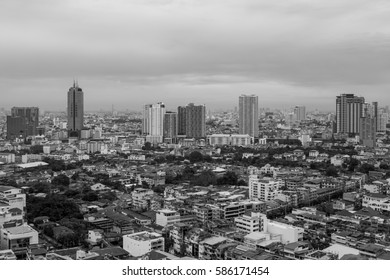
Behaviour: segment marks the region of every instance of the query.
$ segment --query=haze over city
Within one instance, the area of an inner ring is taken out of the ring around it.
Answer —
[[[269,1],[169,1],[162,0],[140,1],[65,1],[41,0],[32,2],[3,0],[0,5],[2,44],[0,78],[0,90],[2,94],[2,107],[9,108],[16,106],[38,106],[44,110],[65,110],[66,93],[76,77],[85,93],[86,110],[111,109],[112,104],[119,110],[141,110],[143,104],[163,101],[170,108],[191,102],[206,104],[208,109],[234,108],[240,94],[258,94],[260,107],[282,108],[299,104],[306,105],[308,109],[335,110],[334,97],[342,93],[354,93],[385,105],[390,88],[389,79],[389,15],[390,3],[386,1],[299,1],[284,3]]]

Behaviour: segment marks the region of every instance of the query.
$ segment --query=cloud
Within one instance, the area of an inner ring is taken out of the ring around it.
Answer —
[[[376,97],[384,99],[380,92],[388,88],[390,40],[388,28],[390,4],[385,1],[344,0],[249,1],[216,1],[163,0],[111,1],[106,0],[68,1],[39,0],[35,1],[20,1],[2,0],[0,6],[2,44],[0,76],[9,81],[7,89],[11,93],[21,91],[21,84],[40,95],[44,101],[48,93],[34,85],[44,82],[53,83],[50,87],[55,88],[54,81],[60,81],[58,87],[75,76],[90,81],[103,81],[108,85],[120,80],[115,86],[118,98],[125,98],[129,88],[148,88],[148,96],[157,99],[161,85],[190,94],[194,91],[191,87],[204,90],[203,97],[206,103],[211,93],[219,94],[216,88],[224,87],[225,92],[249,88],[260,93],[270,84],[277,84],[281,96],[287,91],[294,92],[326,90],[333,103],[334,96],[351,88],[371,88],[377,92]],[[104,99],[104,91],[96,87],[97,93]],[[5,100],[14,101],[10,95]]]

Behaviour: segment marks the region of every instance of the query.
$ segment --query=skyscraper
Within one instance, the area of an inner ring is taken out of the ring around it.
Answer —
[[[148,104],[144,106],[143,119],[143,133],[148,136],[148,142],[157,143],[161,143],[163,139],[163,132],[164,134],[163,128],[164,122],[165,106],[162,102],[155,104]]]
[[[75,81],[73,85],[68,92],[68,105],[67,109],[68,119],[68,125],[69,137],[80,137],[82,128],[84,127],[84,94],[82,90]]]
[[[186,137],[189,138],[202,138],[206,137],[206,109],[205,105],[195,105],[191,103],[186,106]]]
[[[184,107],[182,106],[178,107],[178,135],[184,135],[188,138],[204,138],[206,135],[206,109],[205,105],[196,105],[191,103]]]
[[[294,110],[294,114],[297,122],[298,122],[302,121],[306,119],[306,110],[305,106],[299,105],[297,106],[295,106]]]
[[[39,124],[39,108],[35,107],[13,107],[11,110],[11,116],[7,116],[7,138],[12,140],[16,138],[25,138],[28,136],[32,136],[37,135],[37,128]]]
[[[363,115],[363,111],[364,97],[359,97],[352,94],[343,94],[336,97],[336,117],[337,133],[341,133],[358,134],[360,129],[360,120]]]
[[[363,115],[361,119],[360,118],[360,123],[359,136],[361,144],[368,147],[375,147],[376,143],[377,122],[378,106],[377,102],[373,102],[372,106],[366,102],[363,106]]]
[[[253,137],[258,137],[259,131],[259,123],[258,100],[258,96],[252,95],[241,95],[239,98],[239,134],[248,134]]]
[[[186,107],[184,106],[179,106],[178,109],[178,135],[186,135]]]
[[[164,116],[164,138],[168,138],[173,139],[177,137],[177,115],[179,115],[175,112],[166,112]]]

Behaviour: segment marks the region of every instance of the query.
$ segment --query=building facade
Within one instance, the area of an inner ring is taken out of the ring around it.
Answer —
[[[258,96],[252,95],[241,95],[239,98],[239,134],[247,134],[253,137],[258,137],[259,131],[259,121],[258,100]]]
[[[75,81],[73,85],[68,92],[68,105],[67,109],[69,137],[76,137],[80,138],[81,134],[81,130],[83,129],[84,125],[84,94],[82,90]]]
[[[164,116],[164,123],[163,127],[164,131],[164,138],[168,138],[173,139],[177,138],[178,132],[178,114],[175,112],[166,112]]]
[[[160,143],[163,141],[164,129],[163,131],[164,126],[165,104],[161,102],[155,104],[148,104],[144,106],[143,119],[143,134],[151,137],[147,138],[155,143]]]
[[[337,133],[358,134],[360,129],[360,121],[363,114],[364,97],[359,97],[352,94],[343,94],[336,97],[336,129]]]
[[[39,108],[35,107],[13,107],[11,110],[11,116],[7,116],[7,139],[12,140],[19,138],[25,138],[29,136],[33,136],[37,135],[38,131],[37,129],[39,125]]]

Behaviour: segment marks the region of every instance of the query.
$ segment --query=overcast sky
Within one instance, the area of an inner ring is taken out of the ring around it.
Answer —
[[[354,93],[365,97],[368,102],[377,101],[383,106],[390,104],[390,0],[291,0],[287,1],[269,0],[130,0],[0,0],[0,106],[8,109],[13,106],[38,106],[42,109],[66,110],[66,93],[76,77],[85,94],[86,110],[109,109],[112,103],[117,109],[141,110],[142,104],[162,101],[171,109],[191,102],[204,104],[211,109],[234,108],[238,103],[238,96],[242,94],[258,94],[260,107],[285,108],[300,104],[306,105],[308,109],[335,110],[335,96],[341,93]]]

